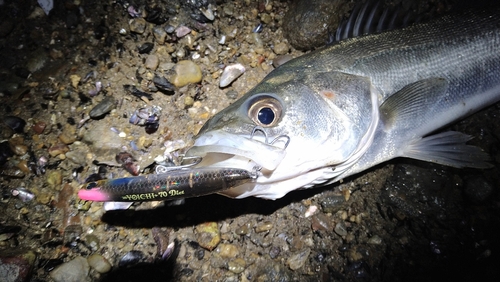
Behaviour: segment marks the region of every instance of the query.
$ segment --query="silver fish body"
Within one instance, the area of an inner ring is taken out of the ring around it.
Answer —
[[[464,144],[470,137],[457,132],[445,132],[434,134],[438,129],[500,100],[500,8],[450,15],[428,22],[389,32],[348,39],[290,61],[273,71],[259,84],[237,101],[211,118],[200,131],[188,155],[204,157],[199,166],[242,168],[249,171],[260,167],[260,175],[255,181],[224,191],[224,195],[237,198],[255,196],[270,199],[276,199],[295,189],[334,182],[396,157],[407,157],[460,167],[488,168],[487,155],[478,148]]]

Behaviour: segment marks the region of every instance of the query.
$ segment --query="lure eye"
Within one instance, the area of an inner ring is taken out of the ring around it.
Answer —
[[[248,111],[248,117],[258,125],[265,127],[270,127],[276,125],[280,119],[282,114],[282,107],[281,103],[277,100],[271,97],[268,97],[255,101],[250,107]]]
[[[97,187],[97,183],[95,182],[91,182],[87,184],[86,189],[89,190],[93,188]]]

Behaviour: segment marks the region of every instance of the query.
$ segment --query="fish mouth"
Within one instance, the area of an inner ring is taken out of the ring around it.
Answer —
[[[210,131],[203,134],[197,138],[194,144],[186,153],[186,157],[201,157],[202,161],[196,166],[229,167],[236,167],[248,170],[262,169],[269,171],[273,171],[280,165],[286,154],[286,143],[284,147],[275,146],[274,142],[269,143],[266,138],[261,142],[258,137],[253,134],[248,136],[233,134],[218,130],[216,131]]]

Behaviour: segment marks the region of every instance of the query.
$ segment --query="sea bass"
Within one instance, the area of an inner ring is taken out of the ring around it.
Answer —
[[[447,15],[426,23],[416,24],[402,29],[344,40],[290,61],[274,70],[259,84],[234,103],[211,118],[201,129],[187,155],[202,157],[198,167],[222,168],[227,167],[259,172],[256,179],[220,193],[237,199],[252,196],[275,200],[293,190],[332,183],[394,158],[405,157],[459,167],[489,168],[487,155],[478,148],[465,144],[471,137],[458,132],[435,132],[447,125],[500,100],[500,8]]]

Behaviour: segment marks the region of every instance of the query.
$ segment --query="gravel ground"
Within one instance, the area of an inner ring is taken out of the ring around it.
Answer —
[[[0,2],[0,96],[1,140],[0,147],[2,200],[0,204],[0,275],[8,281],[395,281],[497,281],[499,274],[500,199],[499,195],[500,129],[497,121],[500,109],[498,104],[451,127],[476,137],[469,143],[479,146],[491,155],[494,168],[486,170],[461,170],[410,160],[394,160],[332,186],[294,192],[276,201],[254,199],[233,200],[217,195],[188,199],[182,205],[161,202],[137,203],[127,210],[104,212],[102,203],[80,202],[75,194],[90,177],[114,178],[127,176],[152,164],[155,158],[174,156],[188,146],[205,121],[241,96],[274,69],[273,63],[287,56],[297,57],[304,53],[294,48],[296,38],[285,39],[283,27],[291,16],[285,14],[294,5],[288,1],[209,1],[205,0],[101,1],[76,0],[56,1],[54,9],[48,17],[33,0]],[[218,87],[224,66],[240,64],[247,70],[227,87]],[[413,1],[410,9],[443,12],[452,1]],[[347,15],[354,4],[349,1],[334,1],[338,7],[332,25]],[[128,121],[141,108],[152,121],[145,125],[133,124]],[[308,8],[313,9],[325,1],[313,0]],[[302,31],[293,32],[287,27],[287,36],[302,35]],[[253,32],[260,24],[261,33]],[[318,31],[319,37],[329,35]]]

